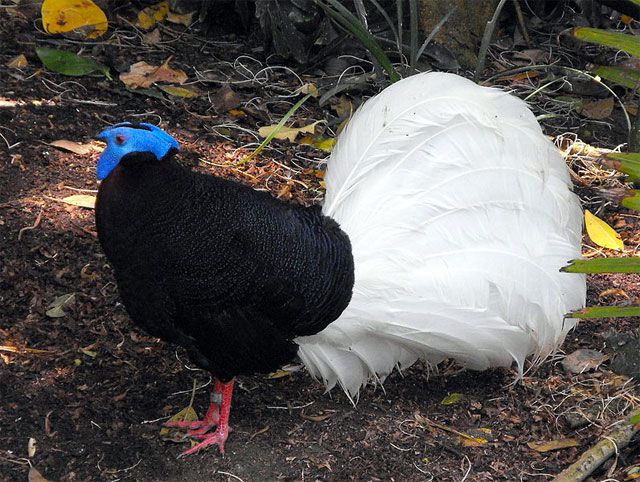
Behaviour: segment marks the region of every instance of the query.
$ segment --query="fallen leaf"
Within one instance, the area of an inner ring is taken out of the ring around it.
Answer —
[[[586,102],[578,106],[577,111],[582,115],[587,118],[599,120],[608,118],[612,114],[614,106],[614,97],[609,97],[601,100]]]
[[[214,108],[218,112],[224,112],[229,111],[240,105],[240,99],[236,92],[227,84],[225,84],[217,90],[213,96],[211,102]],[[247,114],[243,111],[240,111],[244,117]]]
[[[186,73],[179,69],[174,69],[168,66],[171,57],[160,66],[151,65],[143,61],[131,65],[129,72],[121,73],[119,77],[122,82],[128,87],[133,89],[140,88],[148,88],[156,82],[164,82],[181,84],[185,82],[188,78]]]
[[[338,117],[341,119],[349,118],[354,110],[353,103],[345,96],[341,96],[331,102],[331,109],[335,111]]]
[[[67,314],[63,308],[69,306],[73,304],[75,300],[75,293],[68,294],[62,295],[54,299],[47,307],[46,316],[53,318],[57,318],[65,316]]]
[[[451,393],[442,399],[440,403],[442,405],[453,405],[458,403],[463,400],[464,396],[463,394],[459,393]]]
[[[618,233],[604,221],[592,214],[589,210],[585,210],[585,223],[588,236],[596,245],[606,248],[620,250],[624,250],[624,244],[619,233]]]
[[[296,89],[296,93],[303,94],[309,94],[313,97],[318,97],[319,93],[318,89],[316,85],[312,83],[303,84],[300,88]]]
[[[187,406],[171,417],[168,421],[170,422],[189,421],[193,421],[198,419],[197,414],[192,406]],[[183,441],[183,437],[174,429],[167,427],[162,427],[160,431],[160,436],[165,439],[179,442]]]
[[[315,422],[321,422],[329,418],[332,414],[325,414],[311,415],[307,415],[303,413],[300,414],[303,419]]]
[[[107,31],[108,25],[107,17],[100,7],[90,0],[43,0],[41,8],[42,23],[45,31],[50,34],[70,34],[75,38],[85,39],[83,38],[94,39],[100,37]]]
[[[63,139],[50,142],[49,145],[68,151],[72,152],[79,155],[85,155],[93,151],[89,146],[88,146],[72,141]]]
[[[145,8],[138,13],[136,25],[144,30],[148,30],[155,26],[157,22],[160,22],[166,18],[169,12],[169,0],[163,0],[163,1]]]
[[[563,368],[568,372],[578,374],[597,368],[601,364],[609,358],[606,355],[599,351],[588,349],[578,349],[565,357],[562,361]]]
[[[96,351],[90,350],[86,348],[79,348],[79,351],[84,354],[92,358],[95,358],[98,354]]]
[[[95,72],[102,72],[109,80],[111,77],[108,67],[87,58],[79,56],[73,53],[45,47],[36,48],[36,52],[45,67],[54,72],[70,76],[80,76],[89,74]]]
[[[298,142],[299,144],[304,145],[310,145],[318,149],[322,150],[326,152],[331,152],[336,143],[336,139],[319,136],[303,136]]]
[[[19,54],[8,61],[5,65],[10,68],[18,69],[22,69],[28,65],[28,61],[25,55],[23,54]]]
[[[265,377],[267,379],[277,379],[286,377],[291,375],[293,373],[288,371],[282,370],[277,370],[277,371],[270,374]]]
[[[146,45],[154,45],[158,44],[161,40],[161,35],[159,29],[158,30],[157,28],[152,31],[148,33],[143,35],[142,39],[142,43]]]
[[[311,124],[299,128],[283,127],[275,133],[274,138],[283,140],[286,139],[294,143],[297,136],[302,133],[306,133],[313,134],[315,131],[315,126],[322,121],[316,121]],[[278,125],[271,125],[259,128],[258,132],[260,136],[265,138],[270,136],[276,129]]]
[[[242,118],[247,117],[247,113],[239,109],[229,109],[228,112],[228,114],[232,115],[233,117]]]
[[[177,86],[169,85],[159,85],[158,88],[163,91],[170,95],[185,98],[192,98],[201,95],[199,91],[194,88],[186,88]]]
[[[49,480],[43,477],[39,471],[32,466],[29,470],[28,475],[28,482],[50,482]]]
[[[91,195],[79,194],[81,195],[71,195],[60,200],[63,202],[72,205],[86,208],[91,209],[95,208],[96,197]]]
[[[28,441],[27,447],[28,457],[30,458],[34,457],[34,456],[36,452],[36,441],[34,438],[30,437]]]
[[[528,442],[527,445],[532,449],[538,452],[545,452],[552,451],[578,446],[578,443],[575,439],[567,438],[565,439],[558,439],[550,441],[542,442]]]
[[[185,27],[189,27],[193,22],[193,18],[196,12],[192,12],[183,14],[179,14],[169,11],[167,15],[166,20],[171,23],[184,25]]]
[[[630,296],[623,290],[619,288],[610,288],[602,291],[598,294],[598,298],[601,299],[608,297],[620,297],[628,299],[630,299]]]

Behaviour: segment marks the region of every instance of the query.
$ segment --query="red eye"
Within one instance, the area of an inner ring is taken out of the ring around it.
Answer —
[[[120,145],[124,143],[126,139],[124,135],[120,134],[117,134],[115,138],[116,143]]]

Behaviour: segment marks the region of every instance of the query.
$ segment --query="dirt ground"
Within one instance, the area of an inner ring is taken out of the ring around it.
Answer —
[[[234,429],[222,457],[214,450],[180,460],[175,457],[189,445],[162,439],[160,423],[189,404],[194,380],[197,387],[194,406],[201,416],[207,404],[209,375],[193,368],[181,350],[150,337],[133,326],[119,301],[112,273],[96,240],[93,210],[59,202],[73,194],[92,194],[97,187],[95,166],[100,147],[91,137],[108,124],[124,121],[157,122],[182,141],[181,161],[210,173],[232,177],[285,198],[310,203],[322,198],[318,164],[327,154],[313,148],[277,140],[254,161],[238,166],[237,161],[256,147],[256,127],[276,123],[298,97],[288,97],[299,84],[291,70],[269,66],[251,46],[238,41],[202,40],[178,27],[163,28],[164,45],[148,48],[132,28],[121,27],[105,42],[88,42],[86,53],[112,66],[143,60],[157,65],[173,54],[172,65],[184,69],[204,95],[193,99],[161,99],[132,93],[100,76],[66,77],[44,70],[34,52],[36,46],[52,46],[77,51],[77,42],[43,36],[32,25],[7,16],[0,21],[1,65],[22,52],[30,63],[20,70],[2,67],[0,95],[0,481],[26,481],[30,464],[51,481],[249,481],[436,480],[440,481],[549,480],[639,405],[640,390],[634,380],[612,373],[607,362],[589,373],[574,375],[562,370],[562,353],[514,385],[514,370],[467,372],[447,364],[434,373],[419,365],[391,376],[382,389],[364,389],[355,408],[338,389],[328,393],[302,369],[280,378],[244,377],[237,382],[231,422]],[[566,339],[565,354],[582,347],[603,351],[609,330],[631,331],[634,320],[583,321]],[[639,295],[638,276],[598,276],[589,280],[589,303],[596,304],[620,300],[622,291],[636,301]],[[596,473],[594,480],[627,480],[640,463],[640,445],[636,440]],[[629,247],[638,246],[637,216],[608,209],[599,214],[620,230]],[[310,102],[294,115],[301,125],[332,116],[329,109]],[[47,306],[59,296],[73,293],[75,298],[62,317],[46,316]],[[90,146],[86,154],[76,154],[48,145],[63,138]],[[568,438],[567,448],[543,452],[528,444]],[[581,186],[580,193],[589,207],[601,203],[589,186]],[[232,104],[220,108],[226,82],[234,91]],[[577,132],[579,120],[568,126],[551,125],[546,126],[553,135],[564,127]],[[299,72],[305,82],[316,82],[315,71]],[[613,147],[619,140],[611,135],[598,147]],[[28,440],[35,439],[36,451],[29,457]],[[233,106],[246,114],[228,113]]]

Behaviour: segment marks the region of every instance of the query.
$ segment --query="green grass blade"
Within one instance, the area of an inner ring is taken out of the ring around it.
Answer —
[[[572,35],[579,39],[587,42],[606,46],[625,51],[635,57],[640,57],[640,39],[635,36],[626,34],[619,32],[612,32],[602,29],[586,27],[579,27],[572,30]]]
[[[613,66],[599,66],[594,69],[594,74],[609,81],[623,86],[630,89],[637,89],[640,85],[640,71],[635,69]]]
[[[318,5],[343,28],[361,42],[385,71],[392,82],[399,81],[401,77],[393,66],[389,58],[380,45],[369,31],[365,29],[355,16],[337,0],[315,0]]]
[[[585,260],[572,260],[569,265],[559,269],[563,272],[574,273],[640,273],[640,257],[628,257],[624,258],[596,258]]]
[[[589,307],[569,313],[568,317],[573,318],[580,318],[584,319],[597,318],[630,317],[636,317],[640,316],[640,306],[601,306],[597,307]]]
[[[310,98],[312,94],[307,94],[301,99],[287,112],[276,126],[276,127],[251,154],[238,162],[237,165],[242,165],[249,161],[259,154],[273,139],[282,128],[292,115]]]

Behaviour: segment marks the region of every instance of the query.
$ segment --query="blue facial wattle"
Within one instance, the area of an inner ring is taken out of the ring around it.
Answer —
[[[102,131],[97,137],[106,142],[107,146],[99,158],[97,166],[97,179],[102,180],[106,178],[120,162],[123,157],[132,153],[151,153],[158,159],[163,159],[171,149],[179,150],[179,143],[171,136],[158,127],[150,124],[142,123],[137,127],[129,123],[122,123],[110,127]]]

